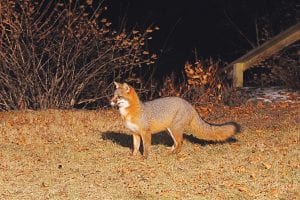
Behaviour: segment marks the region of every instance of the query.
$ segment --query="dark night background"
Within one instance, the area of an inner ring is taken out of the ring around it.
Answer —
[[[187,0],[183,1],[175,0],[109,0],[104,3],[109,7],[105,14],[112,21],[115,28],[121,28],[125,27],[129,29],[133,27],[145,28],[152,24],[158,25],[161,29],[153,35],[153,39],[149,45],[152,52],[158,54],[160,58],[157,65],[162,66],[166,71],[170,71],[181,68],[187,60],[193,60],[195,49],[199,56],[206,58],[210,57],[219,58],[227,62],[229,62],[244,54],[258,44],[256,40],[256,35],[255,22],[259,20],[266,22],[270,35],[275,35],[285,29],[299,21],[299,12],[300,6],[297,0],[211,0],[207,1],[195,0]],[[243,32],[240,35],[239,31]]]

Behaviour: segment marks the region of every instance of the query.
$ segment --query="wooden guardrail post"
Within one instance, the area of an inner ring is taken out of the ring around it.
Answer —
[[[243,74],[245,69],[245,63],[237,63],[233,65],[233,86],[236,87],[243,87],[243,76],[244,78]]]

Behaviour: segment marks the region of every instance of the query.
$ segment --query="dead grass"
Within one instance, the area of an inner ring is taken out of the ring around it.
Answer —
[[[208,114],[204,112],[203,116],[213,122],[233,120],[241,124],[242,128],[242,133],[236,137],[237,142],[219,143],[207,143],[186,137],[182,151],[177,155],[169,155],[166,146],[173,144],[167,134],[155,135],[150,156],[147,160],[130,156],[131,137],[122,133],[128,132],[123,126],[120,118],[117,112],[112,110],[86,111],[60,110],[1,112],[0,118],[0,199],[295,199],[299,198],[300,174],[300,148],[299,143],[300,125],[300,104],[275,104],[266,106],[259,104],[232,108],[217,107]]]

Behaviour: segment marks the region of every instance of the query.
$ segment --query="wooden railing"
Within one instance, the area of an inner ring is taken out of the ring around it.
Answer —
[[[226,66],[224,70],[226,70],[232,68],[233,81],[233,85],[236,87],[243,87],[243,75],[244,71],[255,65],[256,65],[265,60],[275,53],[279,51],[285,47],[299,40],[300,40],[300,23],[297,23],[297,24],[282,32],[260,46],[250,51],[246,54],[238,59],[234,61],[227,66]]]

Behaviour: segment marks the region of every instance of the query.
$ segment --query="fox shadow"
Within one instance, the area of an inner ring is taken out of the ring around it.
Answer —
[[[133,141],[132,136],[125,133],[119,132],[108,131],[101,134],[102,139],[105,140],[109,140],[115,143],[124,147],[127,147],[132,148],[133,144]],[[170,136],[166,133],[162,132],[160,133],[159,133],[152,135],[152,140],[151,144],[153,145],[157,145],[161,144],[166,146],[170,146],[174,144],[173,143],[171,136]]]
[[[109,140],[113,142],[124,147],[132,148],[133,146],[133,141],[132,136],[121,132],[108,131],[102,133],[101,136],[103,140]],[[202,146],[210,145],[214,144],[233,143],[238,142],[236,141],[238,140],[233,137],[221,142],[211,141],[202,140],[197,138],[192,135],[188,135],[184,134],[183,138],[188,141],[194,144],[198,144]],[[153,134],[152,136],[152,140],[151,144],[154,145],[159,145],[159,144],[167,146],[171,146],[173,145],[173,141],[170,135],[166,132],[159,132],[161,133]]]

